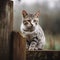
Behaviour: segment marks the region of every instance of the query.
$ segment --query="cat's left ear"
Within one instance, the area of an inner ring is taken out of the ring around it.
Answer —
[[[24,10],[22,10],[22,14],[24,18],[29,14]]]
[[[37,11],[34,16],[38,18],[40,15],[40,11]]]

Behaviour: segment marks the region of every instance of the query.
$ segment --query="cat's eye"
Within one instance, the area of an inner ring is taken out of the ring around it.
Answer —
[[[31,20],[28,20],[29,23]]]
[[[27,25],[29,23],[27,21],[23,21],[24,25]]]
[[[33,21],[36,22],[36,20]]]

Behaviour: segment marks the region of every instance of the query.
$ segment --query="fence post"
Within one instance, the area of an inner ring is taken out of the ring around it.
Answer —
[[[17,32],[13,32],[13,60],[26,60],[26,42],[25,38],[20,34],[22,33]]]

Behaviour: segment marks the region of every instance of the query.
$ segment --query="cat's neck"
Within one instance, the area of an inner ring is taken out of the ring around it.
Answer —
[[[26,34],[33,34],[37,29],[38,31],[39,25],[40,24],[38,24],[33,31],[27,31],[24,26],[23,24],[21,27],[22,32],[24,32]]]

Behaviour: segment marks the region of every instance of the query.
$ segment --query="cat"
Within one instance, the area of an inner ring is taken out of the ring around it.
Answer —
[[[29,50],[40,50],[44,49],[45,43],[46,43],[45,38],[44,32],[43,31],[40,25],[39,24],[39,19],[40,11],[39,11],[34,14],[27,13],[25,10],[22,10],[22,22],[20,28],[21,31],[24,36],[25,36],[26,40],[26,49]]]

